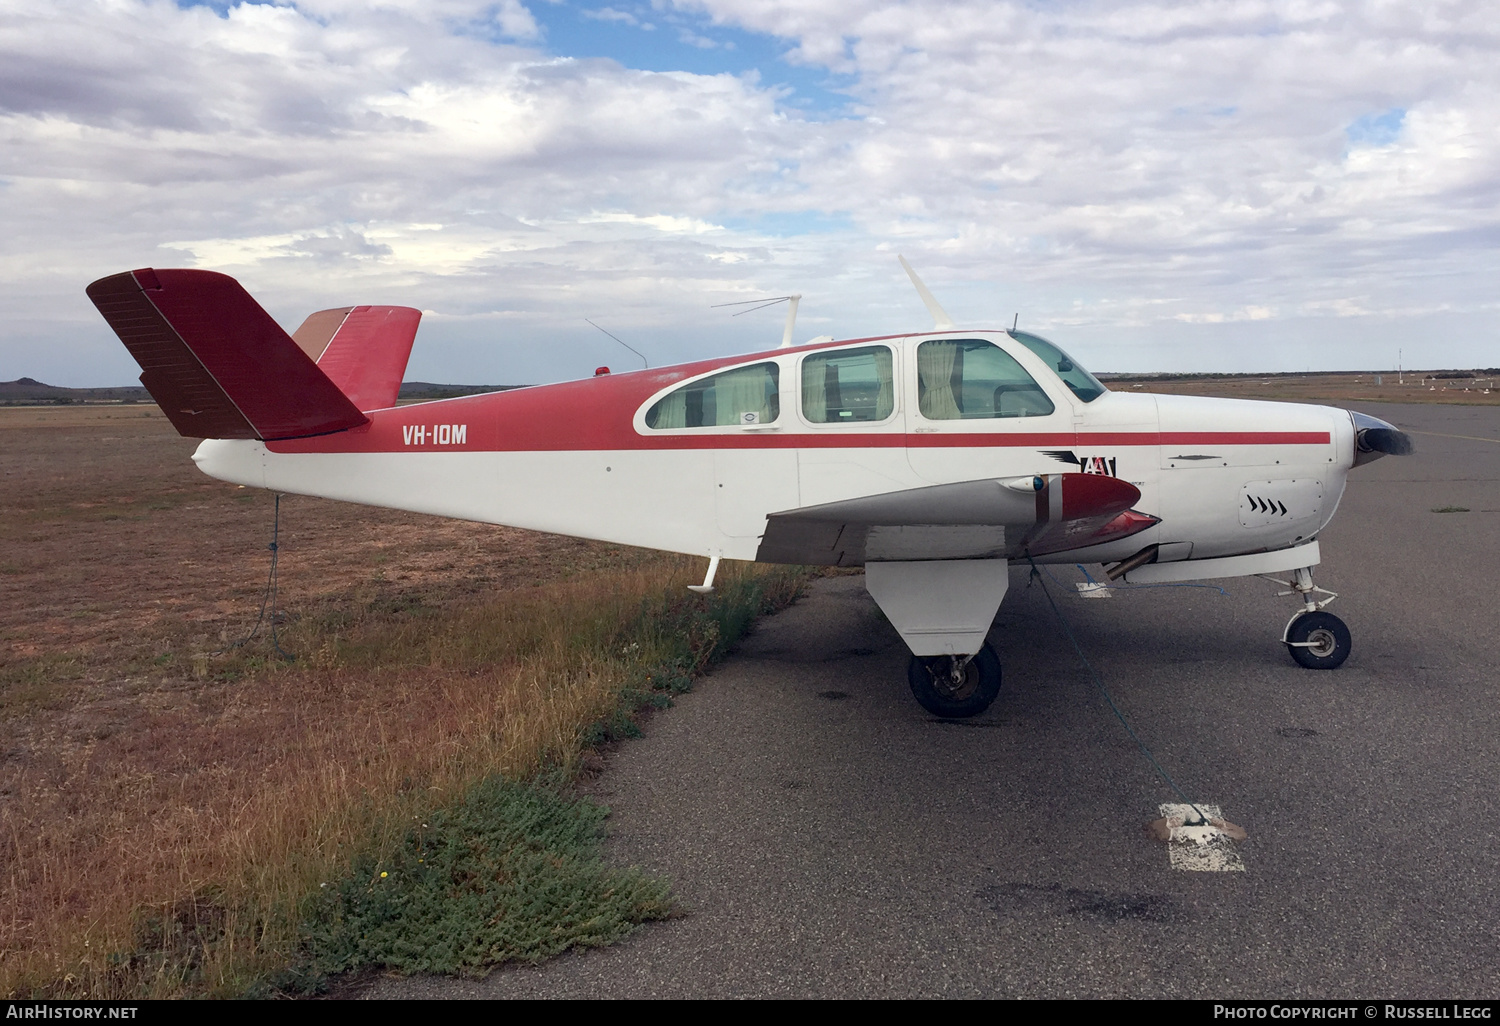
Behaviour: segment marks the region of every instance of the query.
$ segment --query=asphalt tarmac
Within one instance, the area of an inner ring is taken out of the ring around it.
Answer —
[[[905,683],[906,651],[853,576],[821,579],[798,605],[762,623],[737,653],[619,750],[590,790],[611,807],[612,857],[670,877],[687,914],[642,928],[624,943],[470,981],[426,978],[378,980],[369,997],[888,997],[1493,998],[1500,994],[1500,645],[1500,409],[1369,404],[1362,409],[1414,432],[1418,454],[1357,468],[1323,544],[1315,582],[1341,594],[1331,609],[1351,626],[1354,652],[1337,672],[1299,669],[1276,640],[1294,605],[1258,579],[1123,591],[1106,601],[1074,598],[1078,570],[1057,566],[1047,583],[1121,707],[1186,791],[1247,830],[1241,873],[1172,870],[1166,844],[1147,839],[1142,828],[1173,795],[1139,753],[1088,680],[1041,591],[1018,566],[991,636],[1002,658],[1006,683],[991,710],[970,722],[936,721],[913,702]]]

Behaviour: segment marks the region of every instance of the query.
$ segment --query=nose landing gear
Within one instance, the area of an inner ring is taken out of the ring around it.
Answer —
[[[1299,568],[1290,582],[1262,575],[1266,579],[1285,586],[1291,590],[1278,592],[1278,597],[1295,595],[1301,598],[1304,608],[1288,621],[1281,640],[1297,663],[1309,669],[1334,669],[1342,665],[1350,653],[1352,644],[1350,632],[1342,619],[1322,610],[1337,598],[1337,594],[1312,584],[1311,568]],[[1321,599],[1314,598],[1314,592],[1328,597]]]

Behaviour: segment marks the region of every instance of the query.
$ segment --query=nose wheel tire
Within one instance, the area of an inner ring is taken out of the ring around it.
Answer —
[[[989,645],[985,645],[980,651],[960,667],[954,665],[963,658],[948,656],[924,657],[913,656],[909,664],[908,679],[913,695],[921,706],[935,716],[952,719],[971,717],[985,711],[997,697],[1002,681],[1001,666],[998,657]]]
[[[1334,669],[1343,664],[1351,651],[1351,635],[1346,625],[1338,617],[1323,611],[1302,613],[1289,624],[1285,639],[1292,657],[1303,667],[1313,669]]]

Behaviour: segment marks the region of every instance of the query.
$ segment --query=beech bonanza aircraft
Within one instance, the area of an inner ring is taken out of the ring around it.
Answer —
[[[289,337],[233,278],[209,271],[142,269],[94,281],[87,293],[143,369],[141,380],[181,435],[205,439],[192,458],[209,476],[251,486],[706,556],[708,592],[721,559],[865,567],[866,588],[911,649],[909,684],[919,703],[939,717],[971,716],[989,707],[1001,685],[1001,664],[985,640],[1008,585],[1007,561],[1105,564],[1108,579],[1150,583],[1279,573],[1301,606],[1280,638],[1297,662],[1308,668],[1337,668],[1350,653],[1350,631],[1324,608],[1335,596],[1312,583],[1320,533],[1336,510],[1350,468],[1412,447],[1406,435],[1378,419],[1324,406],[1112,392],[1043,337],[1014,330],[959,330],[912,273],[936,331],[789,346],[759,353],[561,383],[398,407],[396,400],[421,313],[405,307],[359,306],[315,312]]]

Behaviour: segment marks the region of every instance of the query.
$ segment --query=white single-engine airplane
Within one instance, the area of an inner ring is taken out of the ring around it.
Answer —
[[[916,700],[939,717],[972,716],[989,707],[1001,685],[1000,661],[985,640],[1006,590],[1008,560],[1106,564],[1108,578],[1147,583],[1282,573],[1302,606],[1281,635],[1295,661],[1309,668],[1337,668],[1350,653],[1350,632],[1325,606],[1334,596],[1312,584],[1319,534],[1333,516],[1351,467],[1412,448],[1406,434],[1375,418],[1324,406],[1112,392],[1050,342],[1019,330],[958,330],[913,273],[937,331],[810,344],[656,369],[398,407],[396,400],[421,313],[408,307],[359,306],[315,312],[289,337],[233,278],[209,271],[142,269],[94,281],[86,292],[144,370],[140,379],[181,435],[205,439],[192,458],[209,476],[251,486],[705,556],[709,591],[720,559],[864,567],[867,589],[913,652],[908,677]]]

